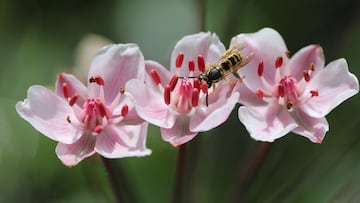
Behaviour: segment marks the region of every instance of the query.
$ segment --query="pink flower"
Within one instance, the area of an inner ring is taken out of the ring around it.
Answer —
[[[145,147],[147,128],[147,123],[138,117],[128,97],[123,94],[123,88],[127,80],[137,78],[144,79],[144,61],[143,56],[138,47],[133,44],[120,44],[107,46],[100,50],[94,58],[90,67],[87,87],[72,75],[63,73],[58,75],[55,93],[42,86],[37,85],[31,86],[28,90],[28,97],[22,102],[16,103],[16,109],[20,116],[27,121],[37,130],[49,138],[59,142],[56,148],[57,157],[67,166],[73,166],[79,163],[83,159],[92,155],[96,152],[101,155],[108,158],[117,158],[133,156],[141,156],[148,155],[152,152]]]
[[[145,61],[145,67],[146,73],[144,85],[143,82],[136,80],[129,81],[126,86],[126,93],[133,97],[134,104],[139,115],[145,120],[161,128],[161,133],[163,140],[170,142],[173,146],[178,146],[187,142],[194,138],[200,132],[207,131],[220,125],[226,120],[237,102],[239,97],[239,93],[231,94],[234,86],[222,81],[216,84],[215,92],[208,93],[208,86],[204,80],[201,84],[196,78],[205,67],[205,63],[216,63],[225,51],[224,45],[219,40],[215,34],[207,33],[200,33],[186,36],[177,43],[172,53],[171,60],[170,72],[160,64],[153,61]],[[208,107],[206,104],[206,95],[208,94]],[[209,92],[213,91],[210,87]]]
[[[329,129],[328,123],[325,117],[331,110],[350,97],[358,93],[359,89],[358,79],[353,74],[348,71],[348,66],[345,59],[339,59],[331,62],[324,68],[324,57],[322,48],[317,45],[311,45],[303,48],[299,51],[290,59],[286,46],[281,36],[273,29],[266,28],[252,34],[241,34],[233,38],[231,42],[231,47],[246,46],[248,50],[254,53],[254,57],[251,63],[247,67],[240,70],[239,73],[245,76],[244,84],[240,88],[241,97],[238,101],[244,105],[239,108],[238,115],[240,120],[245,126],[253,138],[257,140],[271,142],[291,132],[304,136],[316,143],[321,143],[326,133]]]

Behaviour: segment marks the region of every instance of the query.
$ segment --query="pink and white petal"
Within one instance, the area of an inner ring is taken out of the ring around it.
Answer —
[[[112,102],[119,92],[120,88],[124,87],[126,82],[131,79],[137,78],[144,81],[144,59],[143,55],[137,45],[133,44],[116,44],[107,46],[99,50],[99,51],[95,56],[91,64],[88,77],[97,76],[97,75],[102,76],[105,82],[104,87],[105,102],[108,106]]]
[[[323,69],[325,61],[323,50],[319,45],[310,45],[303,48],[293,55],[293,56],[290,61],[288,66],[290,69],[290,74],[294,77],[295,77],[297,81],[300,81],[302,77],[303,79],[303,74],[304,70],[309,70],[312,63],[314,65],[315,71],[311,72],[311,76],[313,77]]]
[[[244,106],[241,106],[238,111],[238,115],[240,120],[245,126],[247,130],[252,138],[259,141],[272,142],[277,139],[284,136],[298,126],[294,120],[286,110],[279,106],[261,107],[252,108]]]
[[[95,153],[94,149],[96,137],[92,135],[88,135],[84,134],[76,143],[72,144],[64,144],[60,142],[58,144],[55,151],[58,157],[62,162],[65,165],[71,167],[76,165],[81,161],[86,158],[91,156]]]
[[[325,117],[317,118],[311,117],[309,116],[305,113],[300,110],[294,110],[292,113],[293,117],[297,122],[299,126],[291,131],[307,138],[311,141],[315,143],[321,143],[326,133],[329,129],[329,125]]]
[[[69,97],[73,96],[76,93],[80,95],[76,101],[76,104],[82,107],[85,101],[88,96],[87,93],[88,95],[87,89],[84,84],[73,75],[72,74],[60,73],[62,74],[58,74],[55,87],[55,93],[60,97],[64,98],[63,84],[66,83],[69,89]]]
[[[208,107],[204,108],[197,108],[197,109],[194,115],[190,117],[190,131],[195,132],[200,132],[207,131],[216,127],[220,125],[226,121],[238,101],[239,97],[239,93],[235,92],[230,97],[225,100],[223,99],[219,99],[219,101],[215,103],[209,105]]]
[[[281,66],[286,66],[289,60],[286,56],[287,48],[284,41],[279,33],[273,29],[269,28],[264,28],[255,33],[241,34],[236,36],[231,39],[230,48],[237,49],[241,49],[241,47],[246,47],[240,51],[246,56],[253,54],[253,58],[248,65],[242,68],[238,71],[240,75],[245,76],[244,82],[252,91],[256,91],[258,89],[263,89],[265,88],[258,75],[258,66],[260,62],[264,62],[264,69],[263,76],[266,81],[271,85],[273,85],[275,81],[275,61],[280,55],[283,59],[283,65]]]
[[[174,125],[172,128],[160,128],[161,134],[163,140],[168,142],[174,146],[175,147],[179,146],[188,142],[194,138],[198,133],[199,132],[193,132],[189,130],[189,124],[190,120],[188,116],[183,115],[179,115],[181,116],[178,116]]]
[[[65,100],[59,97],[45,87],[37,85],[29,87],[27,94],[27,99],[21,101],[16,104],[16,109],[19,114],[22,118],[28,122],[38,131],[51,139],[67,144],[71,144],[77,141],[80,137],[82,133],[80,127],[76,128],[73,126],[79,125],[77,118],[74,114],[73,110],[68,104]],[[71,124],[67,121],[69,120],[72,122]]]
[[[300,108],[310,116],[319,118],[323,117],[329,113],[333,109],[341,103],[352,96],[359,92],[359,82],[356,76],[349,72],[347,63],[345,59],[339,59],[334,61],[329,64],[323,69],[313,78],[312,78],[307,86],[302,99],[303,101],[307,101]],[[320,96],[311,97],[310,91],[317,90]]]
[[[143,83],[136,80],[130,80],[126,85],[126,90],[125,94],[132,98],[134,105],[139,116],[146,121],[160,127],[167,128],[172,128],[175,122],[175,115],[168,111],[168,106],[164,103],[164,99],[162,94],[158,91],[152,89],[151,86],[148,86]]]
[[[123,118],[118,120],[121,122],[115,124],[124,125],[138,125],[143,123],[144,121],[137,113],[135,108],[133,99],[127,94],[125,94],[121,96],[119,103],[114,109],[112,112],[114,117],[121,117]],[[127,108],[125,107],[126,105],[128,109],[128,113],[127,113],[124,118],[121,114],[123,110],[123,108]]]
[[[145,72],[146,70],[145,77],[145,83],[149,86],[151,86],[151,89],[157,89],[158,87],[158,85],[156,85],[151,75],[151,71],[154,70],[157,72],[160,78],[160,83],[162,87],[165,87],[169,82],[173,74],[171,73],[164,67],[162,65],[155,61],[148,60],[146,61],[145,62]]]
[[[243,84],[239,84],[235,89],[236,89],[236,91],[240,93],[239,99],[239,103],[246,106],[264,106],[268,104],[255,93],[257,92],[254,92],[247,87],[247,86]]]
[[[110,126],[106,127],[102,133],[98,135],[95,146],[95,151],[101,155],[107,158],[116,158],[131,157],[135,156],[138,157],[150,155],[152,151],[146,148],[146,139],[148,123],[143,123],[140,125],[125,125],[120,127]]]
[[[189,60],[194,60],[195,64],[195,71],[198,72],[197,59],[198,55],[202,55],[205,59],[205,63],[212,64],[210,63],[215,63],[219,60],[221,56],[225,51],[225,47],[220,41],[216,34],[213,34],[209,32],[201,32],[196,34],[188,35],[179,40],[175,46],[173,51],[171,57],[170,71],[174,73],[179,72],[180,76],[189,76],[188,63]],[[181,68],[176,68],[176,58],[180,52],[184,53],[184,59]]]

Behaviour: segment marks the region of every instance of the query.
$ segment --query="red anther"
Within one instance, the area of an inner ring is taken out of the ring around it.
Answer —
[[[190,72],[194,71],[195,69],[195,64],[194,60],[189,60],[188,63],[188,68]]]
[[[70,99],[69,101],[69,105],[72,106],[74,105],[77,100],[79,96],[79,94],[78,93],[74,93]]]
[[[309,70],[304,70],[303,73],[304,78],[306,82],[310,81],[310,75],[308,71]]]
[[[106,107],[105,106],[101,101],[98,105],[100,115],[102,116],[100,117],[108,117],[105,115],[107,115],[106,111]]]
[[[261,99],[263,99],[264,95],[263,91],[259,89],[257,90],[256,91],[256,95]]]
[[[182,65],[184,57],[184,53],[182,52],[181,52],[177,55],[176,62],[176,68],[180,68]]]
[[[65,81],[62,85],[63,95],[65,99],[66,97],[66,100],[69,96],[69,87],[67,83]]]
[[[178,76],[176,75],[174,75],[171,79],[169,83],[170,89],[170,91],[173,91],[176,86],[176,85],[178,81]]]
[[[166,105],[169,105],[170,104],[171,90],[170,86],[169,85],[165,85],[167,86],[164,88],[164,101]]]
[[[205,72],[205,61],[203,56],[202,55],[198,55],[197,58],[199,71],[204,72]]]
[[[310,65],[310,69],[311,71],[315,71],[315,64],[312,62]]]
[[[275,68],[280,68],[281,67],[283,62],[283,58],[281,56],[277,57],[277,58],[275,62]]]
[[[97,125],[93,130],[94,133],[99,134],[103,131],[104,127],[101,125]]]
[[[203,93],[207,94],[208,92],[208,86],[206,82],[204,81],[202,81],[200,85],[200,87]]]
[[[92,83],[97,83],[95,84],[99,85],[103,86],[104,85],[104,81],[102,77],[98,75],[99,76],[94,76],[90,77],[89,82]]]
[[[258,76],[261,77],[263,73],[264,69],[264,63],[262,60],[260,63],[259,61],[258,68]]]
[[[195,88],[193,88],[192,93],[192,101],[191,99],[192,103],[193,108],[194,107],[198,106],[199,100],[199,89]]]
[[[160,76],[159,76],[158,72],[154,69],[152,69],[150,73],[152,77],[152,78],[156,85],[160,84],[161,82]]]
[[[200,80],[198,78],[194,78],[193,87],[199,89],[200,89]]]
[[[280,97],[284,97],[285,93],[285,89],[283,85],[279,85],[278,88],[278,94]]]
[[[126,104],[122,106],[121,112],[121,116],[124,117],[128,114],[129,108],[127,104]]]
[[[311,97],[318,96],[319,96],[319,94],[318,90],[311,90],[310,93],[311,93]]]

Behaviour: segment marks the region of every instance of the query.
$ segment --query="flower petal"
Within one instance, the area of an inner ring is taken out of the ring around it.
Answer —
[[[235,87],[236,91],[240,92],[239,101],[242,105],[255,106],[264,106],[268,104],[255,93],[257,92],[254,92],[247,87],[247,86],[242,84],[238,84],[236,88]]]
[[[107,158],[119,158],[136,156],[138,157],[152,154],[150,150],[146,148],[146,139],[148,123],[144,123],[140,125],[125,125],[119,127],[111,126],[107,127],[97,138],[95,147],[95,151],[101,155]]]
[[[92,135],[88,135],[84,134],[76,143],[72,144],[64,144],[60,142],[58,144],[56,148],[56,153],[58,157],[62,162],[65,165],[71,167],[76,165],[85,158],[92,156],[95,152],[94,149],[96,137]]]
[[[234,108],[239,98],[239,93],[235,92],[229,98],[225,99],[220,99],[223,98],[227,98],[225,97],[219,97],[219,100],[215,103],[208,106],[210,107],[202,108],[197,108],[197,110],[193,116],[191,117],[190,124],[190,131],[195,132],[200,132],[207,131],[216,127],[220,125],[225,122]]]
[[[100,75],[105,80],[104,88],[105,102],[108,106],[112,102],[119,92],[120,88],[124,87],[126,82],[131,79],[137,78],[143,81],[144,77],[144,59],[143,55],[137,45],[133,44],[119,44],[115,45],[111,45],[107,46],[100,50],[94,58],[91,64],[89,72],[89,77]]]
[[[221,56],[225,51],[225,47],[220,41],[216,34],[213,34],[209,32],[202,32],[196,34],[188,35],[184,37],[180,40],[176,44],[171,56],[171,60],[170,71],[174,73],[179,71],[180,76],[185,76],[183,77],[189,76],[188,63],[189,60],[194,60],[195,64],[197,64],[197,59],[198,55],[202,55],[204,58],[206,63],[211,64],[215,63],[219,60]],[[176,61],[177,55],[181,52],[185,53],[183,63],[181,68],[176,68],[175,63],[176,65]],[[198,70],[196,67],[195,71],[198,72]]]
[[[305,113],[300,110],[295,110],[291,113],[299,126],[291,131],[295,133],[303,136],[308,138],[310,140],[315,143],[321,143],[326,133],[329,129],[329,126],[327,121],[324,117],[318,118],[311,117],[309,116]]]
[[[160,78],[161,86],[164,87],[168,84],[172,76],[172,74],[164,67],[160,64],[158,62],[154,61],[147,60],[146,62],[145,60],[145,70],[146,72],[145,77],[145,81],[146,85],[150,86],[149,88],[153,89],[157,89],[158,87],[157,83],[156,85],[151,75],[151,71],[154,70],[157,72]]]
[[[307,86],[302,99],[306,101],[300,108],[310,116],[319,118],[323,117],[328,114],[331,110],[350,97],[358,93],[359,91],[359,83],[357,77],[353,74],[349,72],[347,63],[345,59],[339,59],[334,61],[329,64],[323,69],[313,78],[312,78]],[[319,96],[311,97],[310,91],[318,89]]]
[[[294,77],[299,81],[303,76],[303,71],[305,70],[309,70],[312,63],[314,66],[315,70],[311,74],[312,77],[319,72],[320,72],[323,67],[325,62],[324,55],[322,48],[318,45],[310,45],[308,46],[303,48],[293,55],[293,56],[290,61],[288,66],[290,67],[290,74]]]
[[[198,133],[199,132],[193,132],[189,130],[189,117],[184,115],[179,115],[181,116],[178,116],[174,125],[172,128],[160,128],[162,139],[165,141],[169,142],[175,147],[176,147],[185,143],[193,139]]]
[[[260,62],[264,63],[263,77],[269,84],[273,85],[275,80],[275,61],[280,55],[283,59],[282,66],[285,67],[289,60],[286,56],[287,48],[284,41],[281,36],[278,32],[270,28],[264,28],[259,31],[254,33],[248,34],[240,34],[232,38],[230,45],[230,48],[234,48],[239,49],[245,46],[245,49],[241,50],[244,56],[246,56],[252,53],[253,57],[249,64],[242,68],[238,71],[240,75],[245,76],[244,83],[254,92],[258,89],[265,89],[258,75],[258,66]]]
[[[263,107],[249,108],[251,107],[242,106],[239,108],[238,115],[240,120],[245,126],[250,135],[253,139],[261,141],[272,142],[277,139],[285,135],[298,126],[294,120],[286,110],[279,106]]]
[[[16,109],[20,116],[27,121],[37,130],[41,133],[53,140],[68,144],[71,144],[75,142],[80,138],[81,134],[81,130],[73,127],[77,125],[77,119],[72,109],[65,100],[59,97],[49,90],[42,86],[37,85],[29,87],[27,95],[27,99],[23,101],[16,104]],[[73,123],[69,124],[68,119]]]
[[[79,98],[76,100],[76,104],[77,104],[81,107],[82,107],[87,97],[87,89],[84,84],[80,81],[74,76],[70,74],[62,73],[58,75],[56,82],[55,89],[55,93],[60,97],[64,97],[63,86],[64,82],[65,83],[68,85],[69,91],[69,95],[70,97],[76,93],[79,94]]]
[[[131,97],[137,112],[141,118],[157,126],[166,128],[170,128],[175,124],[175,119],[173,115],[169,111],[167,106],[163,100],[163,95],[160,95],[159,91],[154,89],[150,86],[145,85],[142,81],[136,80],[130,80],[126,85],[126,90],[125,94]],[[153,87],[156,88],[156,86]]]

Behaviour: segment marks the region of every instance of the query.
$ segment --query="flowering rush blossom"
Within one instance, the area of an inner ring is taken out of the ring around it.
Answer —
[[[266,28],[252,34],[241,34],[232,38],[230,47],[246,46],[248,50],[254,53],[254,58],[248,66],[238,71],[246,77],[239,90],[241,94],[239,102],[244,105],[239,108],[238,113],[239,118],[254,139],[258,140],[271,142],[291,132],[301,135],[309,139],[315,143],[321,143],[326,133],[329,129],[328,123],[325,117],[331,110],[350,97],[358,93],[359,89],[358,79],[353,74],[349,72],[347,63],[345,59],[339,59],[332,62],[325,66],[324,54],[322,48],[318,45],[310,45],[303,48],[290,58],[289,53],[283,40],[279,33],[272,29]]]
[[[217,35],[209,33],[201,33],[185,36],[176,45],[171,56],[171,60],[170,71],[155,61],[145,61],[145,67],[146,73],[145,80],[145,84],[138,80],[132,80],[128,82],[125,89],[127,94],[133,97],[134,104],[139,115],[145,120],[157,126],[159,126],[163,140],[170,142],[174,146],[179,146],[191,140],[200,132],[207,131],[218,126],[224,122],[228,117],[238,100],[239,96],[238,92],[231,94],[234,86],[222,81],[216,84],[215,90],[209,89],[205,81],[200,82],[196,77],[206,69],[206,63],[212,64],[217,62],[225,51],[225,47],[219,40]],[[208,106],[206,103],[206,98],[208,94]]]
[[[128,97],[123,94],[123,89],[128,79],[138,78],[144,80],[144,58],[138,47],[134,44],[121,44],[117,45],[110,45],[101,49],[96,55],[93,60],[90,67],[87,87],[72,75],[64,73],[58,74],[55,93],[42,86],[37,85],[31,86],[28,90],[27,99],[16,104],[16,109],[20,116],[27,121],[36,129],[49,138],[59,142],[56,148],[56,154],[63,163],[68,166],[73,166],[79,163],[83,159],[92,155],[96,152],[101,155],[107,158],[117,158],[133,156],[143,156],[152,153],[145,146],[147,130],[147,123],[138,117],[131,102]]]

